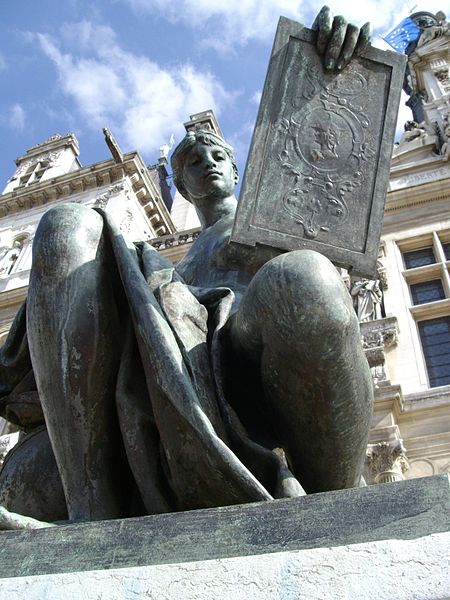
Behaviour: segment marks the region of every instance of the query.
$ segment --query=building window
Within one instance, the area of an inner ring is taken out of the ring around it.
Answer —
[[[406,269],[410,269],[436,263],[434,252],[432,247],[427,247],[421,249],[405,252],[403,253],[403,257]]]
[[[29,185],[40,181],[43,175],[49,166],[49,161],[46,160],[30,165],[24,174],[20,178],[19,183],[19,187],[24,187]]]
[[[443,248],[446,260],[450,260],[450,242],[448,242],[443,244]]]
[[[422,321],[418,323],[419,331],[430,383],[430,387],[436,387],[446,385],[450,385],[450,315],[444,317]]]
[[[411,299],[410,312],[412,317],[417,323],[419,337],[422,345],[424,361],[429,380],[430,387],[450,385],[450,231],[437,231],[415,238],[399,241],[399,247],[402,255],[404,266],[403,276],[409,290]]]
[[[436,280],[426,281],[410,285],[410,289],[413,302],[414,305],[423,304],[428,302],[432,302],[444,299],[445,294],[441,279],[434,279]]]

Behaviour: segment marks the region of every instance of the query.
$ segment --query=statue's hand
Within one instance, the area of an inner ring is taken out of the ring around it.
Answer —
[[[318,52],[323,58],[323,64],[326,69],[330,70],[334,69],[341,70],[346,66],[354,55],[362,52],[370,44],[371,28],[370,23],[367,23],[360,28],[346,21],[342,16],[334,16],[328,6],[324,6],[318,14],[311,28],[318,31],[316,46]]]

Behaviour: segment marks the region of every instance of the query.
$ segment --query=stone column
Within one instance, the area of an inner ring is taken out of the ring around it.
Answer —
[[[404,480],[404,473],[408,470],[409,466],[406,455],[406,451],[400,439],[392,442],[382,442],[368,445],[366,464],[370,479],[369,483],[386,483]]]

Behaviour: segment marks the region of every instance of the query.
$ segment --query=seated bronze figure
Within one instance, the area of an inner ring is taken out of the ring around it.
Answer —
[[[211,132],[189,132],[171,156],[175,182],[180,192],[197,208],[203,231],[176,268],[147,244],[128,244],[107,215],[75,204],[57,205],[44,215],[36,232],[28,297],[0,354],[0,408],[5,416],[33,430],[10,454],[0,475],[0,501],[8,510],[46,521],[107,519],[264,500],[359,486],[372,411],[372,380],[360,342],[359,327],[350,296],[334,265],[322,255],[306,249],[275,255],[228,244],[237,202],[233,192],[238,178],[232,148]],[[315,23],[319,31],[317,46],[327,68],[343,69],[357,46],[367,44],[368,28],[358,29],[323,8]],[[7,527],[8,512],[2,515]]]

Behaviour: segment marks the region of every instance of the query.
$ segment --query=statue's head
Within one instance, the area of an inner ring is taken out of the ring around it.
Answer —
[[[189,131],[174,151],[171,158],[174,182],[179,192],[189,201],[195,203],[195,198],[208,196],[217,197],[231,195],[238,180],[238,171],[232,147],[225,142],[221,137],[209,131]]]

